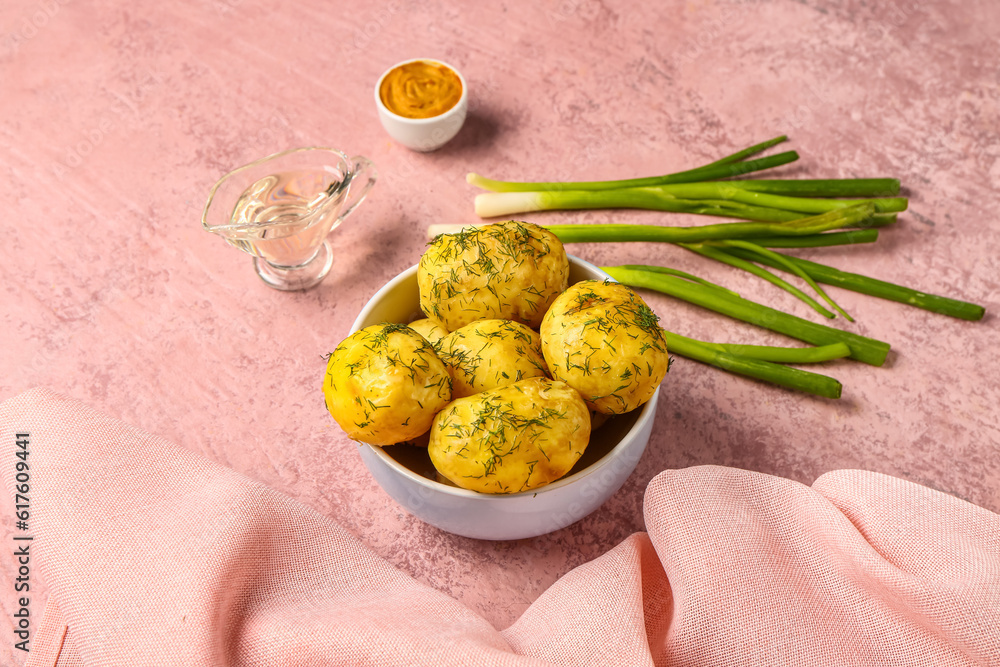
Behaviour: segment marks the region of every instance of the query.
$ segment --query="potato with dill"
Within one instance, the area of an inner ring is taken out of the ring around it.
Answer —
[[[540,335],[526,325],[511,320],[487,319],[472,322],[445,336],[438,347],[438,354],[452,378],[453,398],[469,396],[480,392],[505,386],[529,377],[547,377],[547,370],[542,352]]]
[[[433,239],[421,258],[418,269],[420,306],[425,314],[442,322],[450,332],[479,319],[509,319],[537,328],[551,303],[568,286],[569,262],[561,242],[553,233],[536,225],[514,220],[466,229],[454,234],[440,234]]]
[[[669,359],[666,343],[656,315],[634,291],[619,283],[589,280],[574,284],[555,301],[543,320],[540,331],[543,352],[552,377],[563,381],[579,391],[591,409],[602,414],[623,414],[640,406],[650,399],[668,371]]]
[[[483,493],[506,494],[537,489],[566,475],[584,452],[590,437],[590,417],[586,405],[578,393],[565,383],[544,378],[529,378],[505,387],[454,400],[437,415],[431,428],[428,452],[437,471],[457,486]]]
[[[323,387],[326,405],[330,413],[351,439],[381,446],[411,440],[427,432],[436,413],[451,400],[451,379],[428,340],[409,327],[401,324],[380,324],[367,327],[348,336],[329,357]]]
[[[438,349],[441,339],[445,337],[449,333],[440,322],[430,318],[421,318],[411,322],[407,325],[416,331],[429,341],[436,350]]]

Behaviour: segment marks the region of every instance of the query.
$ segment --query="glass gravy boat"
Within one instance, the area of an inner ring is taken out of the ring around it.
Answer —
[[[328,236],[363,200],[378,178],[372,162],[363,156],[350,157],[334,149],[310,147],[286,151],[263,158],[226,174],[212,188],[202,216],[202,224],[207,231],[220,235],[230,244],[253,256],[255,271],[269,286],[282,290],[303,290],[318,284],[332,268],[334,253]],[[364,175],[365,182],[356,183]]]

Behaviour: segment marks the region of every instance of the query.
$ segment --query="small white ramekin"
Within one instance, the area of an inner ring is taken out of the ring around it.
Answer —
[[[459,132],[465,121],[468,105],[468,85],[460,71],[449,64],[436,59],[426,58],[416,58],[397,63],[385,71],[379,78],[374,91],[374,95],[380,121],[387,133],[398,143],[412,150],[420,152],[428,152],[438,149],[449,141]],[[459,100],[453,107],[441,114],[430,118],[414,119],[401,116],[389,110],[382,101],[380,91],[383,80],[391,71],[403,65],[414,62],[429,62],[447,67],[457,75],[462,85],[462,92]]]

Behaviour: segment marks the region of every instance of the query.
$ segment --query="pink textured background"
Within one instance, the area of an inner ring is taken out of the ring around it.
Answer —
[[[677,358],[665,386],[650,447],[629,482],[599,511],[557,534],[509,543],[487,543],[451,536],[409,517],[381,492],[324,408],[319,388],[326,354],[345,336],[357,312],[380,284],[419,259],[428,223],[475,221],[466,171],[513,179],[619,178],[680,170],[785,132],[804,159],[782,174],[803,177],[897,176],[907,186],[911,210],[874,246],[811,251],[821,262],[997,308],[1000,188],[1000,5],[990,0],[874,3],[815,0],[616,2],[549,0],[488,4],[375,2],[344,6],[309,0],[292,5],[241,0],[127,3],[12,0],[0,17],[0,172],[4,178],[0,399],[44,384],[264,482],[337,519],[392,563],[506,628],[556,578],[642,529],[641,492],[656,472],[705,462],[746,468],[810,483],[825,470],[863,468],[914,480],[1000,512],[999,366],[996,317],[969,323],[830,288],[858,322],[848,328],[892,343],[894,350],[884,368],[837,361],[822,368],[846,386],[841,401],[809,398]],[[367,203],[335,234],[344,251],[326,283],[305,294],[269,290],[253,273],[248,258],[202,230],[198,219],[209,188],[224,171],[264,154],[302,145],[329,145],[372,158],[381,176]],[[439,57],[460,67],[470,86],[470,115],[459,137],[436,154],[414,154],[391,143],[377,122],[371,88],[385,67],[414,56]],[[599,264],[656,263],[693,271],[753,298],[807,317],[811,311],[771,286],[668,246],[570,246],[569,251]],[[650,294],[648,300],[669,330],[717,341],[778,342],[782,339]],[[0,562],[0,663],[21,664],[11,634],[14,564],[6,555]],[[592,212],[523,216],[530,221],[664,222],[661,213]],[[4,496],[0,509],[0,553],[8,554],[14,532],[12,503]],[[32,612],[41,615],[46,589],[34,578]]]

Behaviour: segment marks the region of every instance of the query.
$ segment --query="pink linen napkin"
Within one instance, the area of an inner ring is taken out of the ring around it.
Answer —
[[[663,472],[648,485],[644,502],[647,533],[635,534],[599,558],[568,573],[542,594],[510,628],[500,631],[461,604],[397,571],[335,522],[285,496],[228,469],[45,390],[31,390],[0,405],[0,449],[3,461],[14,461],[17,432],[30,433],[32,558],[51,593],[42,623],[32,628],[30,665],[215,665],[1000,665],[1000,515],[915,484],[873,473],[843,470],[823,475],[812,487],[748,471],[711,466]],[[14,466],[0,466],[8,491],[14,490]]]

